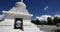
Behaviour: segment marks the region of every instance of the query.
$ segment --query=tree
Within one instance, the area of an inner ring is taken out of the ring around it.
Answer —
[[[37,18],[36,20],[32,20],[31,22],[37,25],[40,25],[41,23]]]
[[[35,21],[33,20],[32,19],[31,23],[35,24]]]
[[[52,25],[52,18],[50,17],[47,18],[48,24],[48,25]]]
[[[59,21],[58,22],[58,17],[54,17],[54,24],[56,25]]]
[[[37,18],[36,21],[35,21],[37,25],[40,25],[40,22]]]
[[[57,20],[58,22],[56,23],[60,23],[60,18],[59,16]]]

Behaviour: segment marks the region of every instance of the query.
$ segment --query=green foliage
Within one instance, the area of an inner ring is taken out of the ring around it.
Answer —
[[[60,18],[56,17],[54,17],[53,21],[52,18],[48,17],[47,20],[48,21],[39,21],[38,19],[30,21],[33,23],[37,25],[57,25],[55,24],[60,23]]]
[[[38,19],[35,21],[38,26],[40,23],[40,21]]]
[[[47,22],[43,21],[39,21],[37,18],[36,20],[32,20],[31,22],[37,25],[44,25],[42,24],[47,25]]]
[[[60,32],[60,29],[56,29],[58,30],[55,30],[55,32]]]
[[[52,20],[49,16],[47,19],[48,25],[52,25]]]
[[[34,20],[30,21],[35,24]]]
[[[56,17],[54,17],[54,21],[53,19],[55,25],[58,23],[60,23],[60,18]]]
[[[56,25],[58,21],[58,18],[56,17],[54,17],[54,24]]]
[[[37,18],[36,20],[32,20],[31,22],[37,25],[39,25],[40,22]]]

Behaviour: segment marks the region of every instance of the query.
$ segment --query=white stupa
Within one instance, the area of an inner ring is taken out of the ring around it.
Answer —
[[[17,2],[15,6],[16,7],[14,7],[8,11],[3,11],[3,13],[6,17],[6,19],[5,20],[0,22],[0,32],[44,32],[39,29],[39,27],[38,29],[36,25],[32,24],[30,18],[34,15],[30,14],[29,13],[26,8],[26,6],[23,2],[23,0],[20,1],[22,2]],[[19,21],[20,21],[20,22],[19,23]]]

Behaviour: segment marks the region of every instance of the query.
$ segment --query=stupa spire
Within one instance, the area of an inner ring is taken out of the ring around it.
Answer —
[[[20,1],[23,2],[23,0]]]

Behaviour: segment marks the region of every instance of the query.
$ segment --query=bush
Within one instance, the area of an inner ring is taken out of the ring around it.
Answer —
[[[60,32],[60,29],[56,29],[58,30],[55,30],[55,32]]]

